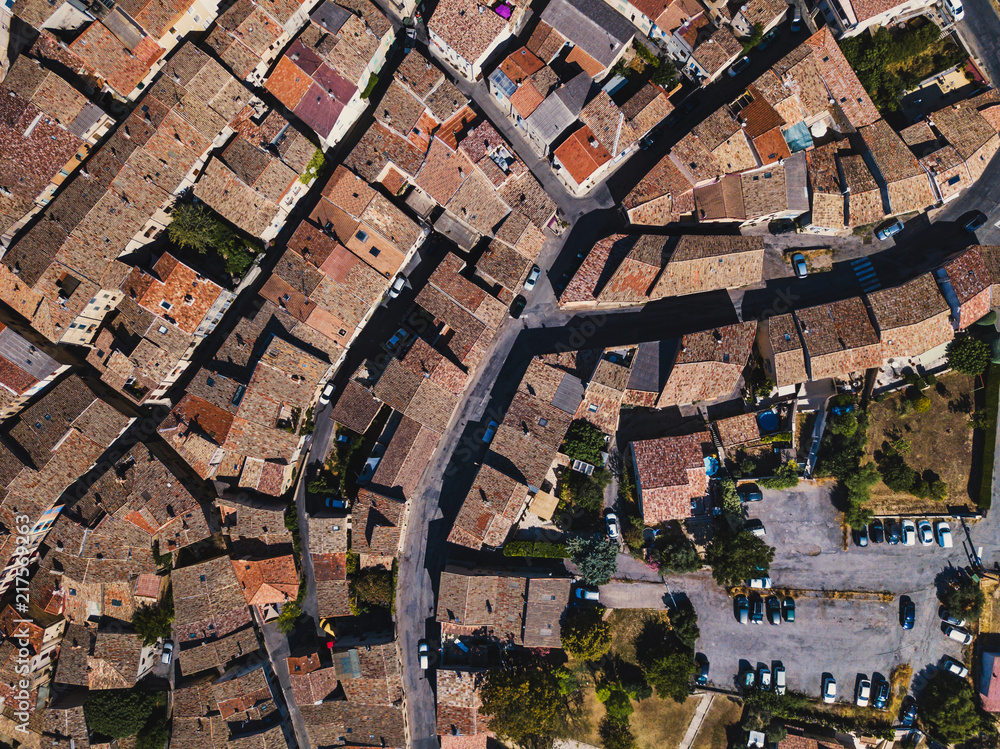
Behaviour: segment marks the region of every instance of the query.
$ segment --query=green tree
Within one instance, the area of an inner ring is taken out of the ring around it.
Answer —
[[[180,246],[193,249],[202,254],[212,247],[216,237],[217,223],[210,211],[200,204],[184,204],[177,207],[173,212],[170,223],[167,227],[168,236],[171,241]]]
[[[692,650],[700,634],[700,630],[697,624],[698,618],[696,612],[689,600],[684,600],[681,604],[671,610],[669,616],[672,634],[681,643]]]
[[[636,738],[630,729],[628,721],[604,717],[599,725],[598,732],[601,742],[605,749],[636,749],[637,745]]]
[[[599,467],[603,466],[603,460],[601,454],[606,448],[605,437],[603,433],[587,421],[581,420],[574,420],[570,426],[560,450],[570,458],[583,461]]]
[[[665,699],[669,698],[681,703],[685,701],[691,692],[690,681],[696,667],[690,651],[680,651],[660,655],[649,662],[643,667],[643,671],[649,684],[660,698]]]
[[[669,60],[664,60],[653,72],[650,79],[652,83],[661,87],[669,92],[674,86],[677,80],[677,69],[673,62]]]
[[[927,683],[920,695],[920,713],[921,721],[931,736],[948,744],[957,743],[970,738],[979,732],[983,723],[977,711],[972,687],[969,682],[947,671],[938,671]]]
[[[738,515],[742,514],[742,503],[739,497],[735,482],[731,480],[723,480],[720,485],[723,509],[727,512]]]
[[[597,586],[604,585],[608,583],[617,570],[617,557],[619,549],[617,545],[605,537],[600,539],[575,537],[568,540],[566,545],[574,565],[578,567],[581,576],[587,584]]]
[[[758,23],[754,23],[750,36],[742,41],[744,55],[758,45],[762,41],[764,33],[762,25]]]
[[[951,613],[965,619],[975,619],[979,617],[985,604],[985,597],[979,585],[970,579],[965,578],[949,586],[941,596],[942,602]]]
[[[276,621],[276,625],[283,634],[290,634],[293,630],[297,622],[303,613],[298,602],[292,600],[284,603]]]
[[[611,686],[610,693],[604,703],[608,716],[613,719],[620,720],[627,720],[634,710],[628,695],[619,684]]]
[[[703,561],[694,544],[682,531],[679,530],[671,534],[661,533],[663,540],[658,537],[654,548],[650,550],[650,559],[660,564],[660,572],[669,572],[680,574],[694,572],[701,568]]]
[[[947,347],[947,359],[949,366],[959,372],[975,376],[983,373],[990,362],[991,352],[990,345],[981,340],[970,336],[966,334],[955,338]]]
[[[760,538],[747,531],[741,531],[737,533],[719,533],[707,549],[706,561],[712,568],[713,577],[718,584],[726,587],[740,584],[747,579],[766,575],[774,556],[774,548],[769,546]]]
[[[131,690],[103,690],[90,693],[84,705],[84,713],[87,725],[91,732],[113,739],[134,736],[142,730],[154,711],[155,703],[150,695]]]
[[[762,487],[772,489],[788,489],[796,487],[799,481],[799,469],[795,460],[791,460],[784,463],[777,468],[774,477],[763,479],[759,482]]]
[[[573,608],[566,616],[561,629],[561,638],[563,647],[568,654],[575,658],[590,661],[596,660],[608,652],[612,640],[610,624],[603,620],[603,607]]]
[[[133,616],[133,627],[142,639],[145,645],[151,645],[161,639],[168,639],[171,635],[171,624],[174,618],[172,602],[172,597],[169,597],[169,607],[166,600],[158,605],[141,605],[135,612]]]
[[[394,575],[390,571],[378,568],[369,567],[359,571],[350,581],[351,596],[362,602],[383,608],[392,608],[395,592],[395,584]]]
[[[487,672],[480,694],[482,712],[491,716],[490,729],[500,737],[528,749],[548,749],[564,727],[566,711],[566,701],[559,693],[559,682],[552,669],[537,663],[516,663],[500,668],[494,668]]]
[[[857,413],[853,412],[844,413],[837,415],[833,415],[830,419],[828,427],[832,434],[844,437],[850,437],[854,435],[858,427],[858,422]]]
[[[139,732],[136,742],[136,749],[162,749],[166,744],[168,738],[167,721],[165,717],[156,717],[150,719],[145,727]]]

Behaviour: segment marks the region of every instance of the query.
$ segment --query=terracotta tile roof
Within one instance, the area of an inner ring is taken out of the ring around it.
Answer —
[[[760,158],[762,164],[771,164],[790,157],[791,153],[779,127],[776,127],[753,139],[754,149]]]
[[[752,85],[746,90],[753,100],[740,111],[738,117],[744,124],[744,128],[749,138],[754,139],[776,128],[786,124],[778,113],[767,101],[760,91]]]
[[[674,364],[659,400],[660,406],[689,403],[701,400],[711,400],[731,394],[734,390],[751,353],[756,330],[756,322],[748,322],[690,334],[683,336]]]
[[[951,261],[945,264],[942,268],[954,290],[959,303],[963,305],[990,288],[991,278],[982,254],[977,247],[973,247]]]
[[[880,115],[841,51],[828,27],[822,27],[805,42],[813,51],[812,62],[819,73],[828,92],[818,90],[813,98],[826,100],[826,95],[834,98],[836,104],[854,128],[861,128],[878,120]]]
[[[695,47],[693,57],[709,74],[713,75],[722,69],[742,51],[742,47],[728,27],[722,27],[717,30],[706,40]]]
[[[714,427],[724,447],[728,448],[760,440],[760,431],[755,413],[748,413],[714,421]]]
[[[438,4],[427,23],[428,29],[442,39],[463,58],[470,63],[475,63],[491,46],[498,37],[509,34],[509,22],[487,6],[478,4],[472,0],[444,0]]]
[[[413,129],[424,110],[424,104],[398,82],[393,80],[390,84],[385,94],[378,103],[374,112],[375,118],[405,136]]]
[[[403,173],[413,176],[417,174],[424,160],[424,154],[404,138],[390,130],[380,123],[376,121],[364,134],[344,160],[344,164],[368,183],[376,181],[385,167],[390,163]]]
[[[442,140],[435,138],[432,142],[426,158],[417,176],[416,184],[441,205],[445,205],[456,193],[464,180],[473,173],[473,165],[462,151],[457,151],[448,147]]]
[[[584,125],[567,139],[554,151],[554,155],[577,184],[582,184],[601,166],[611,160],[612,156],[607,150],[596,138],[588,126]]]
[[[481,629],[498,640],[521,644],[528,581],[525,577],[478,574],[462,574],[445,570],[441,575],[437,612],[437,620],[442,623],[459,625],[466,628]]]
[[[900,138],[883,119],[860,129],[860,133],[884,179],[889,183],[909,178],[922,172],[916,159]]]
[[[639,490],[644,521],[648,526],[671,520],[682,520],[691,516],[691,500],[707,496],[708,480],[703,461],[703,444],[710,444],[711,438],[707,432],[635,442],[631,444],[636,467],[636,483]]]
[[[695,133],[691,132],[682,137],[670,151],[669,156],[686,181],[692,184],[716,178],[722,171],[712,154],[701,141]]]
[[[701,122],[691,128],[709,151],[714,150],[736,133],[741,130],[740,124],[733,116],[727,107],[719,107],[709,115]]]
[[[491,184],[483,177],[481,172],[473,172],[461,185],[446,205],[447,209],[474,228],[482,234],[491,234],[502,218],[509,212],[509,208],[498,198]]]
[[[832,376],[844,376],[852,372],[859,372],[882,363],[878,334],[872,324],[863,301],[859,298],[852,298],[826,305],[795,311],[809,360],[812,380]]]
[[[917,324],[940,313],[949,311],[948,305],[930,274],[924,274],[901,286],[880,290],[866,294],[877,324],[882,334],[891,329]]]
[[[587,127],[604,149],[614,157],[634,146],[638,140],[635,131],[623,112],[617,107],[606,92],[601,90],[596,97],[589,102],[580,113],[579,118]]]
[[[69,47],[69,51],[77,55],[96,70],[117,93],[127,96],[148,73],[156,61],[164,54],[164,50],[149,37],[143,37],[140,43],[129,52],[101,21],[94,21]]]
[[[979,111],[963,102],[933,113],[932,122],[944,138],[953,146],[963,159],[970,159],[981,148],[998,134],[995,129]]]
[[[395,74],[396,79],[402,82],[421,100],[425,100],[445,78],[444,73],[418,51],[414,50],[405,55]]]
[[[984,710],[993,713],[1000,712],[1000,654],[989,652],[984,652],[981,657],[981,671],[977,688]]]

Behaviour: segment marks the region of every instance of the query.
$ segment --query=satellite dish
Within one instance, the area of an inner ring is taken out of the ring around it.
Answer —
[[[812,125],[810,129],[811,136],[818,138],[823,136],[827,133],[828,129],[827,125],[824,121],[820,121]]]

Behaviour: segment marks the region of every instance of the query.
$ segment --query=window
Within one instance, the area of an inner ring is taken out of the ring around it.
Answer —
[[[597,412],[598,410],[598,405],[596,404],[590,404],[588,410],[591,412]]]
[[[549,421],[545,418],[540,418],[538,424],[543,427],[547,426],[548,422]]]
[[[122,603],[122,601],[118,599],[112,599],[111,604],[115,607],[121,607]]]
[[[371,247],[369,251],[372,256],[374,257],[378,257],[380,253],[380,250],[374,247]]]
[[[76,596],[77,594],[77,592],[75,588],[70,588],[69,590],[69,594],[72,596]]]
[[[167,333],[167,329],[166,327],[162,325],[158,327],[158,332],[161,334],[165,334]]]
[[[161,309],[162,308],[169,311],[172,307],[172,304],[164,300],[160,302]]]
[[[366,242],[369,237],[365,231],[359,230],[355,235],[358,240],[362,242]]]
[[[207,578],[206,579],[206,575],[200,575],[200,581],[202,582],[206,582]]]

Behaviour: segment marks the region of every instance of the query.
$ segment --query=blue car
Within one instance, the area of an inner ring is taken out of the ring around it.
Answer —
[[[880,229],[876,232],[876,236],[878,239],[883,241],[901,232],[903,228],[903,224],[897,219],[890,224]]]
[[[908,630],[913,628],[915,619],[915,607],[913,602],[909,598],[904,596],[900,602],[900,621],[903,628]]]

